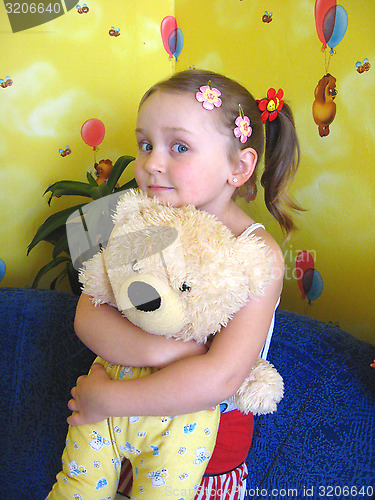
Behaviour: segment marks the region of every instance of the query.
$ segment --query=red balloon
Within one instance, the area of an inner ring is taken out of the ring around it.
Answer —
[[[311,254],[307,251],[301,251],[296,258],[296,276],[299,288],[300,288],[303,298],[307,297],[306,296],[306,292],[305,287],[303,282],[303,278],[306,271],[310,269],[314,269],[314,260]]]
[[[316,0],[314,12],[315,12],[315,20],[317,33],[319,38],[323,45],[323,49],[327,48],[327,40],[324,35],[323,28],[323,24],[324,18],[327,12],[331,7],[336,6],[336,0]]]
[[[173,53],[170,48],[169,45],[169,37],[171,33],[175,30],[177,30],[177,22],[174,16],[167,16],[162,20],[160,30],[161,28],[161,35],[164,47],[170,58],[174,57],[173,56]]]
[[[94,148],[100,144],[103,140],[105,133],[105,127],[102,121],[95,118],[87,120],[82,126],[81,131],[81,136],[85,143]]]

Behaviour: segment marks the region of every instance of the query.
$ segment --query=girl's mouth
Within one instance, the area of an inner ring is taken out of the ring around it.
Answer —
[[[172,187],[156,185],[151,185],[147,187],[149,188],[148,189],[152,191],[156,191],[169,190],[173,189]]]

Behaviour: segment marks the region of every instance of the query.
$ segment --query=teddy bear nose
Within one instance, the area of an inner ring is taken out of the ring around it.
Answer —
[[[130,285],[128,289],[128,295],[129,299],[135,308],[141,311],[148,312],[156,311],[160,307],[161,303],[161,297],[155,288],[149,284],[141,281],[133,281]]]

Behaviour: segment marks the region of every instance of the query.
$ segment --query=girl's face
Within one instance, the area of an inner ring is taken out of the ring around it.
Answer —
[[[135,177],[139,187],[150,196],[155,196],[163,202],[168,202],[176,207],[192,204],[197,208],[219,216],[226,207],[234,190],[233,185],[228,184],[228,180],[233,178],[232,167],[228,153],[231,138],[220,132],[215,121],[215,110],[207,111],[191,94],[176,94],[163,91],[156,91],[143,103],[139,111],[136,134],[139,149],[135,162]]]

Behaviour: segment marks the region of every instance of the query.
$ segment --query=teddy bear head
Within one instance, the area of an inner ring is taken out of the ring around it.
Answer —
[[[271,276],[272,263],[268,247],[256,236],[236,237],[214,216],[190,206],[175,208],[148,197],[137,190],[130,190],[119,199],[114,218],[114,227],[107,246],[84,264],[80,272],[80,280],[83,286],[83,292],[91,296],[95,304],[107,303],[117,307],[132,323],[151,333],[204,343],[209,335],[218,332],[249,299],[263,294]]]

